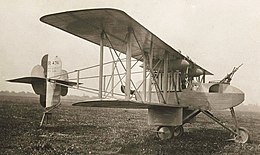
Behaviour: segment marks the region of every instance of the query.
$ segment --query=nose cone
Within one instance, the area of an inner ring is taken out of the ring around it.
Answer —
[[[245,96],[244,92],[237,88],[233,86],[226,84],[215,84],[211,86],[209,90],[210,90],[213,88],[219,91],[209,91],[209,94],[208,99],[211,109],[216,110],[221,110],[228,109],[232,107],[234,107],[240,104],[244,101],[245,97]]]

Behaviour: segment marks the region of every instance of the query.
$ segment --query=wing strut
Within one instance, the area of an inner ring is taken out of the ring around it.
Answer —
[[[154,79],[155,83],[155,87],[157,91],[157,95],[160,94],[163,100],[163,103],[166,104],[166,102],[165,98],[160,90],[154,74],[153,73],[153,64],[152,66],[153,62],[152,63],[153,59],[153,50],[154,52],[153,47],[154,45],[152,39],[153,41],[153,36],[151,36],[150,52],[150,62],[148,68],[148,70],[150,70],[149,91],[148,89],[149,93],[149,102],[151,102],[151,95],[152,91],[151,84],[152,86],[151,75]],[[135,34],[135,31],[133,31],[133,34],[137,43],[139,47],[141,52],[142,52],[142,56],[145,60],[146,54],[145,56],[145,52],[142,48]],[[160,97],[157,98],[160,99]],[[167,69],[168,71],[168,66]]]
[[[168,83],[168,66],[169,56],[167,51],[165,51],[164,54],[164,69],[163,84],[163,96],[165,100],[167,97],[167,91],[168,87],[167,89]]]
[[[149,57],[150,58],[149,61],[149,66],[150,70],[149,68],[150,73],[149,82],[148,95],[148,99],[149,103],[151,103],[151,99],[152,89],[152,70],[151,70],[153,62],[153,58],[154,52],[153,48],[154,44],[153,46],[153,40],[152,42],[153,38],[153,35],[151,38],[150,50]]]
[[[115,65],[115,61],[113,61],[112,65],[112,69],[111,82],[111,95],[113,98],[114,94],[114,75]]]
[[[125,93],[126,95],[125,99],[128,100],[130,99],[130,88],[131,82],[130,84],[131,76],[131,58],[132,52],[131,50],[132,44],[131,40],[132,42],[132,30],[133,32],[132,28],[129,27],[128,29],[127,40],[127,44],[126,59],[126,89]]]
[[[146,72],[147,60],[147,55],[144,51],[143,64],[144,64],[143,67],[143,99],[146,103],[146,77],[147,79],[146,75],[147,76]]]
[[[126,72],[127,72],[127,70],[126,66],[123,65],[122,61],[121,61],[119,56],[116,52],[111,41],[110,40],[107,34],[105,33],[106,38],[107,38],[109,43],[111,47],[111,48],[110,48],[109,48],[113,59],[114,59],[112,54],[111,49],[112,48],[114,51],[119,61]],[[130,84],[131,82],[133,86],[137,93],[137,95],[141,96],[138,92],[136,87],[135,86],[135,85],[131,79],[130,77]],[[130,64],[130,69],[129,71],[131,75],[131,69],[136,65],[139,60],[132,66],[131,67],[131,63]],[[123,85],[122,80],[123,79],[119,77],[120,79],[121,84]],[[132,31],[130,27],[129,29],[131,30],[131,33],[133,33],[133,29]],[[128,34],[127,33],[126,39],[128,38]],[[131,62],[131,55],[130,56],[130,62]],[[119,75],[119,72],[117,68],[116,66],[116,68],[118,72]],[[130,41],[130,43],[132,39],[131,37]],[[130,45],[132,45],[132,43],[129,44]],[[139,58],[142,59],[142,58],[143,57]],[[125,77],[127,75],[126,73]],[[130,93],[130,88],[129,91]],[[130,95],[129,98],[130,100]],[[128,44],[128,41],[127,43]],[[130,94],[131,96],[131,93]]]
[[[104,31],[102,31],[100,41],[100,60],[99,75],[99,93],[98,95],[99,99],[102,99],[102,89],[103,91],[102,87],[103,73],[103,64],[104,48],[103,42],[104,40]]]

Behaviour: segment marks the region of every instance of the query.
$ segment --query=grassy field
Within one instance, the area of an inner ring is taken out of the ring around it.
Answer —
[[[14,97],[0,97],[0,150],[1,154],[91,154],[235,154],[260,154],[260,113],[241,112],[237,112],[238,120],[241,126],[245,127],[250,131],[251,137],[251,141],[243,145],[226,141],[230,137],[230,133],[212,121],[202,114],[198,115],[197,122],[192,124],[185,124],[185,134],[181,138],[164,141],[159,140],[155,135],[156,127],[147,125],[147,110],[102,109],[95,108],[75,107],[63,105],[53,111],[52,118],[48,124],[41,128],[39,126],[43,110],[37,100]],[[228,111],[212,112],[224,122],[233,127],[233,122]]]

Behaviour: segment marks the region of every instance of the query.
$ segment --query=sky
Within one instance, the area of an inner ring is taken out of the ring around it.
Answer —
[[[1,25],[0,30],[0,90],[17,91],[27,91],[32,92],[31,86],[27,85],[7,83],[5,80],[30,75],[31,70],[35,65],[40,64],[41,59],[44,54],[49,53],[61,57],[63,64],[63,68],[70,71],[92,65],[98,64],[99,56],[99,47],[93,44],[40,22],[39,18],[47,14],[73,10],[100,8],[116,8],[124,11],[168,44],[174,48],[182,51],[182,54],[187,55],[194,61],[201,66],[214,73],[214,76],[208,77],[207,80],[217,80],[221,79],[235,67],[243,63],[243,65],[233,77],[232,84],[245,92],[246,96],[245,103],[260,105],[259,96],[260,71],[258,67],[260,64],[260,9],[260,1],[256,0],[247,1],[243,0],[230,1],[222,0],[214,1],[216,0],[151,0],[133,1],[121,0],[82,0],[73,1],[63,0],[57,0],[53,1],[49,0],[40,1],[30,0],[6,1],[0,0],[0,21]],[[88,73],[90,75],[98,75],[98,70],[93,70]],[[72,94],[77,92],[71,91]]]

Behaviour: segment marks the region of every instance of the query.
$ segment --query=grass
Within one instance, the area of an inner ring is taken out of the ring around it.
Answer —
[[[72,107],[73,106],[63,105],[53,111],[51,119],[48,124],[41,128],[39,126],[43,110],[41,106],[34,99],[4,98],[0,98],[0,150],[1,154],[95,154],[260,154],[260,113],[240,112],[236,113],[240,125],[247,128],[250,132],[251,137],[251,141],[243,145],[227,141],[225,140],[230,138],[230,133],[218,125],[202,114],[198,115],[197,122],[192,124],[185,124],[185,132],[182,137],[175,139],[163,141],[159,140],[155,135],[156,127],[147,125],[147,110],[104,109],[100,108]],[[231,127],[234,126],[229,111],[222,111],[220,112],[212,112],[219,118]]]

